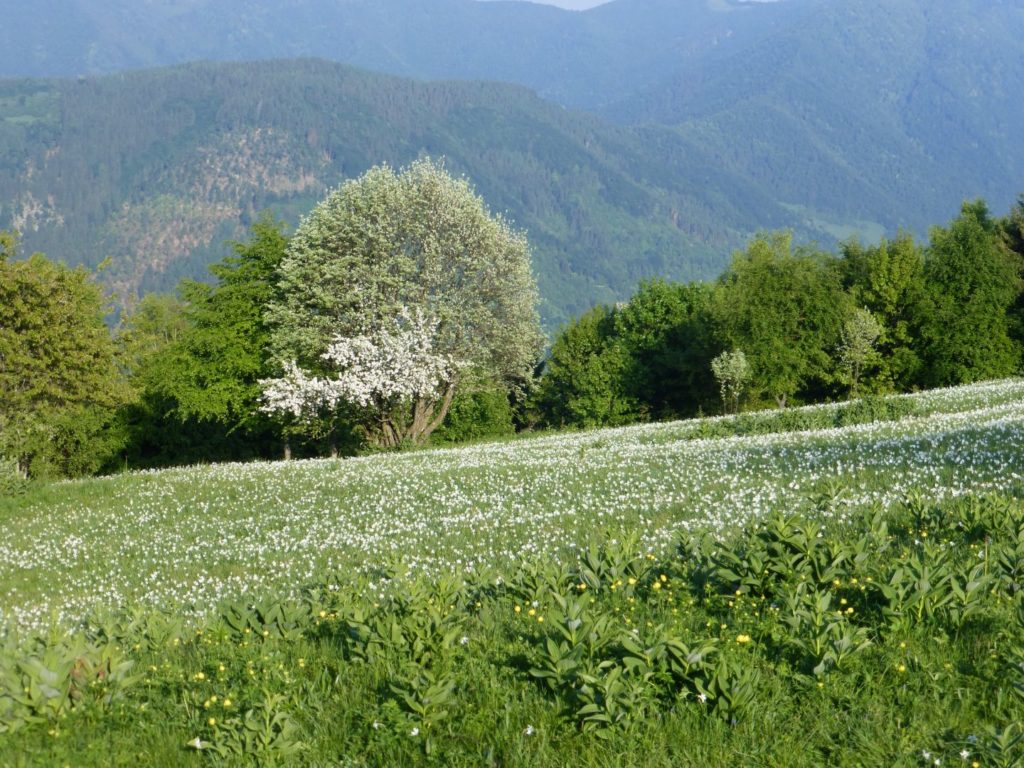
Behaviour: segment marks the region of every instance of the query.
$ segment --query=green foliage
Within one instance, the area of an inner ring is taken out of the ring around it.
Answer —
[[[827,386],[833,375],[832,351],[836,348],[848,303],[832,265],[821,255],[791,252],[791,235],[786,232],[757,237],[744,252],[735,254],[731,267],[720,280],[714,299],[713,314],[718,331],[729,344],[745,351],[753,372],[752,388],[775,399],[782,406],[800,391]]]
[[[209,268],[216,282],[212,285],[185,280],[181,286],[181,301],[170,295],[148,294],[124,320],[119,337],[121,362],[140,394],[140,401],[122,414],[132,437],[126,453],[131,464],[176,463],[215,458],[243,458],[270,454],[274,427],[258,413],[259,379],[271,375],[268,346],[269,332],[263,318],[264,309],[275,294],[274,277],[287,243],[282,224],[265,215],[252,225],[249,241],[232,243],[233,253]]]
[[[878,371],[867,378],[871,388],[905,390],[919,381],[922,364],[919,334],[924,310],[924,254],[908,233],[902,233],[893,241],[883,240],[876,246],[862,247],[858,241],[849,241],[843,245],[840,266],[846,287],[855,303],[869,311],[883,328],[876,344]]]
[[[432,439],[437,442],[454,443],[513,435],[515,430],[513,422],[514,414],[508,389],[499,383],[482,379],[478,381],[468,381],[466,387],[456,392],[443,424],[433,434]]]
[[[552,346],[536,396],[536,400],[547,423],[559,426],[612,426],[636,421],[642,414],[641,405],[632,394],[628,378],[631,368],[631,360],[627,347],[615,337],[616,310],[603,306],[597,306],[569,324],[557,337]]]
[[[0,497],[7,497],[20,495],[27,490],[29,483],[28,477],[21,469],[17,460],[12,458],[0,458]]]
[[[105,708],[122,697],[139,682],[134,660],[130,659],[114,644],[96,645],[83,635],[69,635],[53,639],[33,637],[20,642],[14,634],[0,639],[4,653],[0,657],[0,734],[9,733],[33,724],[47,724],[67,716],[72,709],[98,705]]]
[[[997,229],[983,201],[963,204],[961,214],[946,228],[933,228],[924,271],[929,302],[923,333],[928,359],[927,383],[934,385],[968,382],[1008,375],[1016,371],[1021,364],[1021,351],[1010,338],[1008,312],[1020,293],[1020,268],[997,243]]]
[[[597,538],[567,563],[531,560],[497,581],[483,572],[427,579],[398,564],[369,576],[328,576],[294,592],[223,604],[193,627],[172,613],[146,609],[94,616],[79,629],[0,638],[0,759],[30,755],[51,763],[77,751],[77,765],[108,764],[144,746],[151,761],[198,751],[216,765],[318,765],[326,756],[374,754],[396,765],[472,765],[486,754],[504,754],[508,765],[600,765],[608,754],[633,754],[638,764],[670,763],[679,743],[700,744],[701,734],[716,733],[714,756],[723,764],[753,753],[775,755],[769,743],[800,744],[795,765],[827,764],[840,752],[848,762],[879,758],[886,764],[914,763],[923,754],[954,764],[964,752],[982,764],[1012,766],[1024,759],[1022,606],[998,552],[1020,546],[1024,512],[1019,499],[972,496],[935,506],[912,494],[897,508],[837,519],[844,488],[824,488],[807,513],[777,514],[731,534],[686,534],[677,552],[645,553],[634,535]]]
[[[1001,237],[1003,246],[1009,251],[1011,262],[1015,264],[1020,279],[1024,282],[1024,195],[1022,195],[1006,217],[1000,221]],[[1023,285],[1010,312],[1010,333],[1020,348],[1024,349],[1024,287]]]
[[[715,344],[710,325],[709,311],[712,289],[705,283],[671,283],[661,279],[641,281],[634,295],[616,309],[613,334],[630,356],[626,384],[631,395],[646,406],[655,418],[692,415],[712,399],[715,387],[708,368]]]
[[[17,460],[21,473],[39,476],[70,476],[94,472],[116,452],[120,438],[112,428],[115,409],[130,398],[130,393],[115,365],[113,342],[104,321],[107,308],[100,289],[84,269],[71,270],[36,253],[24,261],[0,260],[0,455]],[[16,241],[8,236],[3,252],[12,254]]]
[[[265,214],[251,226],[249,241],[232,244],[234,254],[211,266],[210,271],[217,283],[211,285],[184,280],[179,289],[186,306],[184,315],[189,327],[171,355],[179,371],[167,384],[167,394],[178,402],[174,412],[180,420],[191,418],[220,422],[227,430],[261,426],[256,413],[259,390],[258,380],[271,374],[268,351],[270,332],[264,320],[264,313],[268,305],[277,298],[276,273],[284,256],[287,243],[283,224]]]

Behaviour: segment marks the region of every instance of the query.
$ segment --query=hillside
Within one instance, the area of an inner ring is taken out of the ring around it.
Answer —
[[[114,256],[110,281],[126,292],[170,287],[180,275],[197,276],[256,209],[270,205],[293,221],[327,188],[377,162],[403,163],[421,153],[445,154],[454,170],[468,174],[495,210],[508,211],[535,243],[547,322],[554,324],[594,302],[621,299],[640,276],[711,277],[753,230],[786,226],[825,245],[857,233],[870,240],[904,226],[919,235],[953,215],[963,199],[985,197],[994,211],[1006,210],[1024,187],[1024,146],[1014,138],[1024,112],[1024,7],[1009,1],[790,0],[772,3],[731,0],[617,0],[580,13],[530,3],[465,0],[297,0],[284,6],[264,0],[154,0],[141,5],[127,0],[45,0],[40,4],[7,3],[0,39],[0,73],[15,75],[88,75],[192,60],[316,56],[404,76],[513,82],[537,92],[492,84],[411,82],[308,62],[203,65],[77,81],[0,81],[0,225],[20,224],[28,244],[74,263]],[[592,111],[619,128],[540,100]]]
[[[316,572],[350,571],[403,551],[414,569],[439,577],[457,563],[508,569],[535,555],[554,556],[574,548],[602,530],[633,530],[652,551],[670,547],[680,532],[692,530],[734,531],[752,519],[799,508],[828,478],[844,486],[850,503],[842,511],[897,504],[911,488],[929,498],[1011,490],[1024,479],[1024,380],[1012,379],[900,396],[907,418],[836,426],[836,404],[515,439],[511,441],[344,459],[209,465],[81,480],[41,489],[40,495],[2,501],[0,512],[11,542],[0,550],[0,581],[4,614],[27,626],[42,626],[51,614],[73,621],[108,600],[189,606],[201,613],[222,598],[293,586]],[[78,537],[69,549],[69,531]]]
[[[409,81],[319,61],[199,65],[66,81],[0,80],[0,227],[15,227],[23,233],[25,250],[39,250],[69,263],[95,265],[109,255],[113,260],[103,277],[128,301],[141,290],[170,289],[183,276],[204,277],[206,264],[224,252],[224,240],[245,236],[244,224],[268,206],[295,223],[331,187],[379,163],[403,164],[423,154],[446,158],[452,172],[467,174],[493,210],[507,213],[532,241],[547,322],[552,325],[594,303],[624,298],[642,275],[661,274],[681,279],[710,278],[720,272],[727,254],[755,228],[785,226],[795,220],[768,195],[674,148],[670,129],[617,127],[545,102],[523,88],[498,84]]]
[[[522,768],[758,765],[1020,766],[1024,760],[1024,662],[1021,566],[1024,549],[1024,380],[1007,380],[901,397],[890,421],[874,421],[859,402],[340,460],[209,465],[37,486],[19,498],[0,498],[5,537],[0,553],[0,763],[17,767],[204,766],[499,766]]]
[[[295,0],[150,0],[143,4],[129,0],[41,0],[30,5],[16,0],[0,0],[5,22],[0,29],[0,76],[72,76],[178,64],[198,60],[255,60],[273,58],[318,57],[403,76],[499,80],[526,85],[546,97],[570,106],[592,108],[617,101],[692,62],[716,56],[719,50],[737,50],[790,25],[824,0],[799,0],[770,6],[722,0],[619,0],[582,13],[526,2],[481,3],[474,0]]]
[[[889,2],[882,0],[844,0],[829,5],[783,31],[728,57],[678,73],[670,83],[646,90],[603,112],[622,121],[647,121],[675,125],[688,152],[712,158],[721,167],[755,184],[769,185],[783,201],[813,219],[816,212],[835,221],[872,221],[890,229],[896,223],[919,231],[937,220],[936,211],[951,210],[964,196],[983,196],[999,209],[1024,187],[1024,148],[1016,136],[1024,118],[1024,41],[1024,7],[1017,3],[968,0]]]

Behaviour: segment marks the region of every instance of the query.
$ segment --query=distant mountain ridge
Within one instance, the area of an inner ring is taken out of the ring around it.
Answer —
[[[821,212],[836,220],[865,220],[922,230],[965,197],[984,197],[997,208],[1006,208],[1024,188],[1024,142],[1020,141],[1024,112],[1024,3],[982,0],[837,0],[791,27],[732,56],[676,76],[672,82],[639,93],[603,112],[621,121],[675,124],[689,152],[715,158],[722,168],[775,190],[781,201]]]
[[[486,79],[525,84],[543,96],[569,106],[594,109],[611,104],[680,71],[685,64],[716,56],[716,49],[737,50],[788,26],[825,0],[795,0],[773,8],[724,0],[619,0],[582,12],[525,2],[478,2],[474,0],[229,0],[35,0],[0,0],[0,76],[74,76],[178,64],[199,60],[261,60],[275,58],[320,57],[386,73],[422,78]]]
[[[1024,187],[1024,98],[1024,6],[1017,0],[790,0],[768,3],[733,0],[616,0],[582,13],[523,2],[460,0],[72,0],[0,1],[0,73],[27,75],[97,73],[191,60],[318,56],[407,77],[512,82],[593,117],[546,103],[521,87],[464,82],[409,82],[315,62],[200,65],[58,82],[0,81],[0,225],[19,223],[30,243],[73,261],[113,254],[117,281],[128,290],[166,285],[178,274],[202,274],[204,264],[259,206],[271,205],[294,219],[329,187],[377,162],[402,163],[422,153],[445,154],[454,168],[471,176],[495,210],[508,210],[536,243],[549,320],[557,320],[593,301],[619,298],[641,275],[712,276],[747,235],[758,228],[787,226],[824,244],[858,233],[870,239],[904,226],[919,234],[952,216],[963,199],[984,196],[996,211],[1006,210]]]
[[[533,243],[547,322],[553,325],[597,302],[624,298],[642,276],[661,274],[681,279],[714,278],[731,249],[741,244],[753,229],[799,223],[768,196],[683,154],[671,154],[675,137],[670,129],[621,127],[547,103],[522,87],[488,83],[426,83],[369,73],[320,60],[283,62],[202,64],[84,79],[0,81],[0,227],[15,227],[23,233],[25,250],[37,249],[68,262],[93,265],[110,255],[104,279],[128,300],[142,290],[171,289],[180,277],[204,277],[206,264],[225,252],[224,240],[245,236],[245,224],[266,207],[294,222],[332,187],[382,161],[398,166],[424,154],[445,158],[451,171],[468,175],[493,211],[507,212]]]

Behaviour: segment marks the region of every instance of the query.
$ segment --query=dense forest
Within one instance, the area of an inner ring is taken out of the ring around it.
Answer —
[[[527,86],[545,100],[641,129],[639,142],[656,160],[637,163],[616,152],[631,184],[684,192],[716,213],[709,222],[688,205],[668,204],[689,234],[708,244],[724,260],[703,277],[716,275],[729,251],[759,228],[788,227],[845,238],[854,231],[893,234],[899,225],[921,234],[967,196],[982,196],[996,206],[1007,207],[1019,189],[1024,152],[1015,134],[1024,117],[1018,93],[1024,76],[1024,12],[1019,3],[982,1],[794,0],[766,4],[723,0],[616,0],[581,14],[529,3],[481,3],[474,0],[302,0],[284,5],[258,0],[131,3],[93,0],[49,0],[8,9],[0,35],[0,73],[6,76],[86,76],[201,60],[248,60],[315,56],[405,77],[500,81]],[[508,134],[492,115],[476,111],[471,122],[444,129],[467,152],[484,131],[505,143]],[[518,194],[484,164],[467,162],[464,166],[496,207]],[[371,109],[373,120],[356,127],[352,139],[387,129],[388,116]],[[532,166],[552,167],[546,139],[538,135],[538,152],[524,152]],[[688,257],[671,239],[652,243],[667,262]],[[410,145],[399,154],[370,154],[371,162],[407,163],[418,148]],[[538,217],[525,215],[526,206],[513,201],[507,206],[532,233]],[[323,90],[322,82],[295,82],[295,89],[313,95]],[[743,232],[740,240],[724,243],[716,236],[729,227]],[[520,125],[509,123],[527,145],[535,124]],[[529,189],[548,190],[542,175],[534,173]],[[130,124],[134,110],[106,106]],[[637,257],[620,247],[618,255],[643,260],[648,252],[637,246]],[[608,283],[622,298],[636,275],[624,284]],[[592,201],[594,184],[583,184],[582,202]],[[363,171],[369,164],[341,169],[348,177]],[[568,182],[571,165],[551,169]],[[549,233],[563,243],[569,237],[553,225]],[[277,100],[265,97],[262,106],[273,114]],[[589,300],[612,299],[593,290]],[[46,243],[47,252],[69,258]],[[417,130],[405,141],[421,142]]]
[[[662,152],[673,139],[670,128],[620,128],[546,102],[520,87],[489,83],[426,83],[372,74],[319,60],[246,64],[201,64],[79,81],[0,81],[0,226],[20,230],[25,251],[40,251],[71,264],[92,267],[111,257],[102,279],[126,306],[145,291],[171,290],[180,278],[205,279],[207,265],[225,254],[224,241],[243,239],[247,227],[264,208],[294,225],[328,189],[380,162],[402,165],[422,155],[444,158],[451,172],[469,176],[493,210],[506,214],[530,236],[548,324],[554,326],[596,302],[621,300],[643,276],[663,275],[676,279],[710,279],[723,268],[727,254],[757,228],[795,227],[803,238],[829,238],[820,228],[800,226],[800,220],[770,196],[685,155]]]
[[[510,387],[485,378],[458,390],[444,423],[431,437],[434,444],[507,435],[519,430],[625,424],[645,420],[834,400],[935,387],[1018,374],[1024,360],[1024,200],[1003,217],[992,215],[983,201],[968,202],[947,225],[933,227],[927,244],[906,233],[870,246],[850,239],[836,252],[794,246],[789,232],[764,233],[736,252],[728,269],[714,282],[641,281],[630,301],[592,308],[560,329],[538,366],[535,380]],[[16,260],[17,238],[4,234],[0,281],[0,432],[8,486],[26,477],[60,477],[151,466],[278,456],[287,441],[299,456],[375,450],[342,407],[331,415],[330,445],[323,431],[289,432],[260,406],[260,382],[281,372],[271,350],[267,308],[278,300],[289,241],[284,223],[262,215],[229,256],[211,267],[212,283],[183,280],[176,293],[147,293],[110,334],[103,320],[110,307],[93,274],[53,263],[41,254]]]

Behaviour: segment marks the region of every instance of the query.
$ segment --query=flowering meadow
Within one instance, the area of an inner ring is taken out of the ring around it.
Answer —
[[[839,404],[338,460],[195,467],[49,485],[0,503],[0,604],[7,628],[0,645],[0,763],[14,765],[718,765],[1019,765],[1024,756],[1024,454],[1024,380],[1007,380],[858,404]]]
[[[887,506],[913,488],[931,499],[1010,488],[1024,482],[1024,380],[1011,380],[905,396],[924,416],[834,428],[703,438],[701,434],[725,434],[737,416],[563,434],[469,447],[380,455],[354,459],[203,466],[62,483],[3,509],[4,536],[0,542],[0,612],[22,626],[40,627],[53,619],[78,620],[93,607],[130,604],[179,605],[202,614],[220,601],[265,589],[297,587],[325,573],[363,569],[398,559],[428,574],[481,567],[500,569],[538,555],[566,558],[594,532],[634,530],[654,552],[670,546],[681,531],[732,529],[771,511],[801,508],[831,480],[844,485],[845,510],[875,503]],[[795,410],[811,417],[838,407],[827,405]],[[748,424],[763,420],[771,427],[776,411],[747,417]]]

